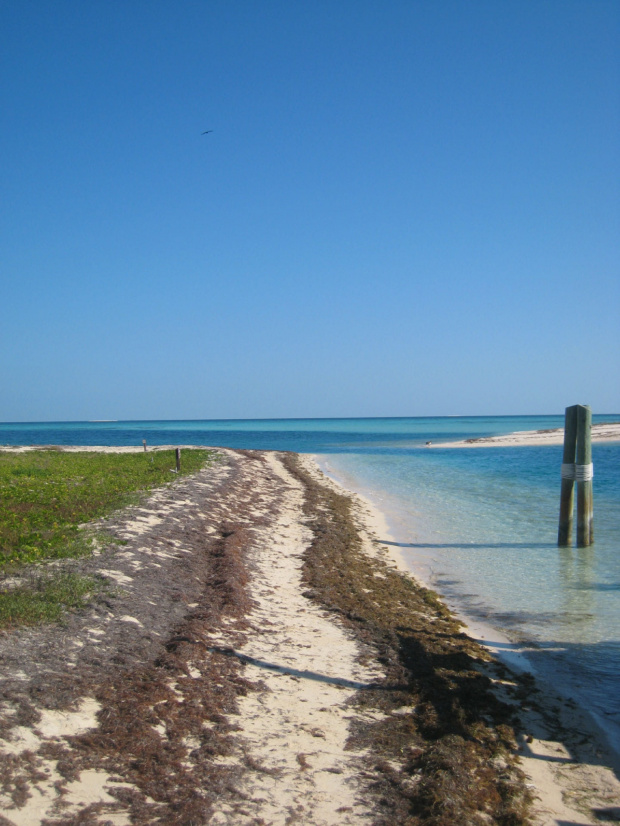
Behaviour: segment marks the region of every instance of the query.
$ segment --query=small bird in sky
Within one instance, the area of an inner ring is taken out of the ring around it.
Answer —
[[[201,134],[203,135],[208,134],[214,131],[215,130],[208,130],[202,133]]]

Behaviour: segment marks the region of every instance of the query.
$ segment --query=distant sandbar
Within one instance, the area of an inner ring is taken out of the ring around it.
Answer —
[[[548,429],[529,431],[522,431],[501,435],[467,439],[453,442],[441,442],[430,444],[427,447],[453,448],[472,447],[496,447],[563,444],[564,428],[552,428]],[[592,442],[620,441],[620,422],[612,423],[597,423],[592,426]]]

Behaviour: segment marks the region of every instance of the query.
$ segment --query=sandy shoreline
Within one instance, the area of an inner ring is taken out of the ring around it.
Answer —
[[[410,757],[392,757],[389,768],[379,762],[365,733],[402,723],[415,709],[376,710],[356,699],[383,681],[386,666],[370,637],[366,642],[309,595],[302,573],[318,515],[303,515],[310,491],[289,469],[286,453],[220,450],[225,462],[154,493],[143,503],[104,520],[107,529],[123,543],[79,564],[107,579],[110,588],[81,615],[71,615],[61,630],[29,629],[0,636],[0,749],[7,767],[0,779],[0,821],[10,825],[57,824],[203,823],[224,826],[303,823],[312,826],[401,823],[395,815],[383,815],[376,788],[387,790],[384,772],[403,773]],[[620,806],[618,767],[585,718],[546,689],[525,700],[508,692],[513,679],[494,672],[490,682],[522,718],[517,750],[534,797],[534,824],[591,824],[605,822]],[[375,577],[385,577],[390,569],[410,574],[396,547],[380,545],[390,529],[382,513],[360,495],[349,494],[362,552],[376,567]],[[307,457],[300,457],[300,468],[322,489],[343,492]]]
[[[563,427],[543,430],[523,431],[496,436],[483,437],[451,442],[439,442],[426,445],[430,448],[495,447],[548,445],[563,444],[564,432]],[[592,442],[620,441],[620,423],[597,423],[592,425]]]
[[[568,821],[576,826],[602,821],[584,819],[583,806],[572,808],[567,802],[588,798],[591,790],[597,789],[601,799],[613,804],[613,812],[620,820],[620,753],[608,740],[603,725],[584,709],[579,709],[554,688],[547,675],[535,668],[527,657],[527,646],[512,641],[492,626],[471,619],[452,607],[463,623],[464,631],[517,673],[532,672],[544,696],[542,712],[535,713],[528,707],[523,714],[524,727],[536,733],[522,745],[521,761],[539,800],[533,819],[538,824],[564,824]],[[392,532],[388,518],[371,498],[356,490],[351,493],[361,502],[370,534],[389,540],[389,553],[398,569],[416,578],[426,587],[433,587],[400,551],[400,544]],[[555,708],[563,728],[562,736],[558,737],[543,720],[550,708]],[[312,456],[313,460],[332,484],[347,491],[341,481],[322,465],[319,456]],[[571,766],[569,773],[561,763],[564,758]],[[602,766],[599,758],[605,754]]]
[[[308,455],[327,479],[340,488],[353,495],[365,504],[374,534],[382,538],[385,544],[389,545],[389,552],[399,570],[411,575],[424,586],[430,589],[436,588],[426,569],[420,565],[410,543],[399,541],[388,516],[382,508],[382,503],[374,501],[372,493],[355,488],[348,487],[346,482],[338,476],[320,454]],[[515,642],[496,628],[480,619],[469,616],[457,605],[442,595],[453,612],[459,617],[467,631],[468,635],[490,650],[492,654],[502,660],[511,668],[519,672],[528,671],[538,675],[538,670],[527,657],[528,644]],[[620,760],[620,746],[612,745]]]

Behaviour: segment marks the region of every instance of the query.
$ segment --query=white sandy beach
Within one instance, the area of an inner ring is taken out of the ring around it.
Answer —
[[[524,728],[530,733],[521,738],[521,763],[527,775],[536,799],[534,813],[536,826],[585,826],[602,822],[587,815],[592,808],[613,809],[620,818],[620,755],[608,741],[604,729],[587,711],[578,709],[555,689],[546,675],[536,671],[527,658],[528,645],[511,642],[504,634],[482,622],[473,622],[451,606],[462,622],[466,633],[482,645],[514,671],[533,673],[541,689],[542,703],[538,711],[528,708],[523,711]],[[401,571],[414,577],[426,587],[433,587],[425,578],[423,571],[411,567],[411,554],[407,562],[399,549],[399,543],[392,533],[388,518],[370,499],[359,492],[347,490],[357,503],[357,514],[370,545],[378,537],[390,542],[385,546],[395,566]],[[546,710],[558,708],[563,727],[562,738],[545,723]],[[323,479],[343,490],[339,481],[318,467]],[[536,436],[536,432],[527,432],[514,437]],[[319,457],[312,457],[315,464]]]
[[[564,437],[564,428],[559,428],[541,430],[523,431],[502,435],[477,438],[451,442],[439,442],[427,445],[430,448],[496,447],[548,445],[562,444]],[[620,422],[614,423],[601,423],[593,424],[591,435],[593,442],[620,441]]]
[[[149,631],[149,607],[132,603],[131,591],[147,573],[155,577],[176,559],[192,553],[182,539],[162,540],[165,521],[183,526],[191,516],[206,534],[213,532],[212,521],[233,507],[244,511],[251,573],[247,587],[253,606],[246,620],[230,620],[206,630],[187,661],[187,675],[170,681],[170,701],[182,710],[189,680],[195,691],[217,651],[243,651],[244,676],[259,688],[240,697],[236,712],[227,720],[235,729],[234,747],[220,761],[223,769],[239,772],[235,794],[225,794],[206,823],[221,826],[250,826],[259,822],[285,826],[294,818],[308,826],[370,826],[375,818],[370,790],[374,779],[363,752],[347,744],[352,727],[371,724],[375,716],[349,704],[356,690],[381,676],[383,666],[365,652],[333,615],[306,599],[301,574],[302,556],[312,536],[302,512],[303,490],[276,453],[264,453],[261,461],[246,459],[231,451],[223,451],[239,476],[235,486],[210,514],[201,513],[192,496],[195,486],[210,484],[209,474],[222,477],[229,470],[221,465],[173,494],[154,492],[144,504],[129,511],[120,534],[128,542],[106,571],[128,594],[117,598],[119,606],[88,617],[82,630],[76,625],[71,651],[83,653],[89,646],[104,650],[106,640],[119,625],[128,633],[144,634]],[[545,686],[534,709],[523,710],[524,733],[520,738],[521,762],[535,797],[535,826],[589,826],[600,822],[592,812],[620,810],[619,767],[587,717],[565,704],[562,709],[563,730],[550,732],[546,711],[564,702]],[[22,806],[0,797],[0,817],[7,826],[34,826],[59,815],[77,817],[90,805],[94,823],[130,824],[130,812],[122,802],[133,788],[130,781],[99,766],[84,770],[69,784],[60,777],[54,749],[71,754],[71,737],[84,732],[95,735],[108,712],[88,693],[73,704],[73,711],[56,713],[39,706],[40,720],[10,728],[0,746],[6,760],[35,760],[39,774]],[[395,545],[380,545],[390,534],[384,515],[365,498],[351,494],[365,553],[386,560],[403,572],[408,570]],[[195,733],[174,746],[185,749],[187,771],[197,758]],[[303,466],[317,480],[337,489],[309,457],[302,457]],[[153,735],[166,744],[171,734],[164,723],[154,724]],[[26,674],[0,673],[1,679],[27,682]],[[1,709],[9,721],[12,713],[10,701]],[[73,653],[68,663],[75,672],[77,653]],[[28,645],[33,645],[37,632],[28,632]],[[506,681],[497,681],[497,690],[501,695]],[[188,594],[186,610],[194,609]]]

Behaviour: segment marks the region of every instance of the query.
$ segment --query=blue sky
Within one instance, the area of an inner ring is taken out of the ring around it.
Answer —
[[[0,6],[0,282],[3,310],[0,331],[0,421],[46,420],[561,413],[566,405],[586,402],[598,413],[620,412],[620,68],[620,3],[570,0],[285,1],[5,0]]]

